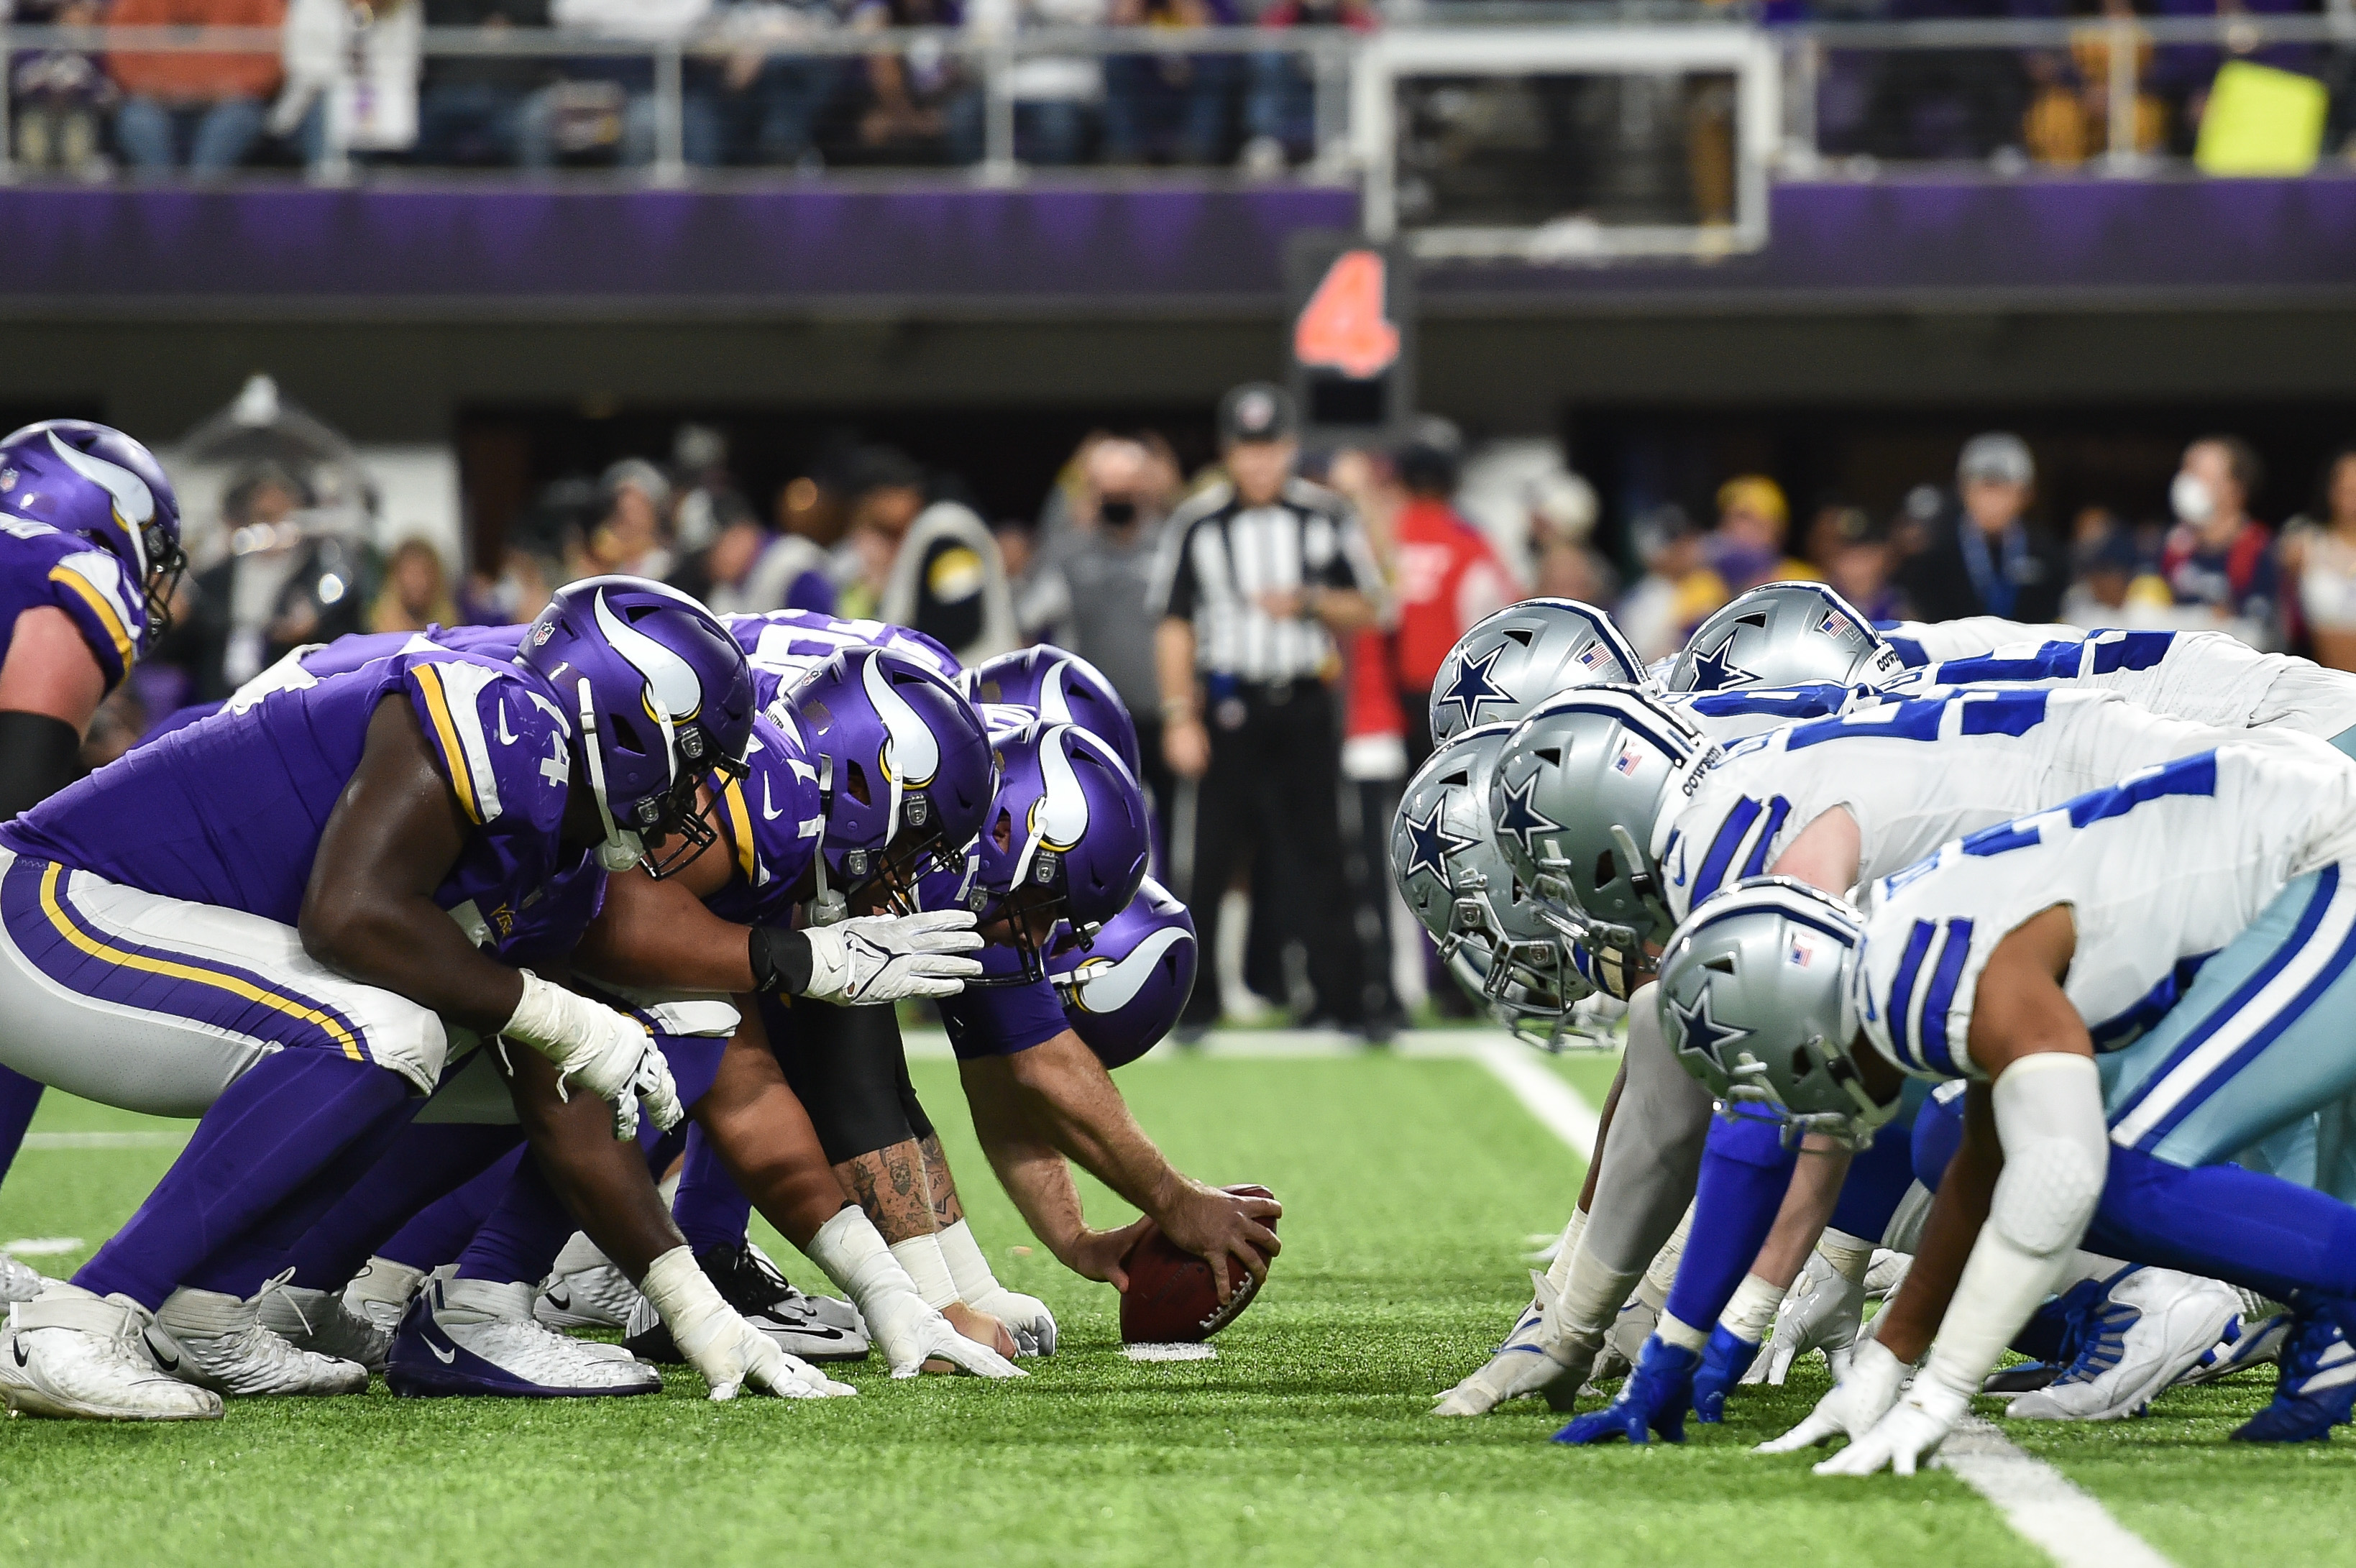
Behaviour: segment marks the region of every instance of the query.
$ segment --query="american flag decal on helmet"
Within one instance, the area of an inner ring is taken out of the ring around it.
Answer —
[[[1836,610],[1827,612],[1816,628],[1820,633],[1836,638],[1849,635],[1853,629],[1852,623],[1841,613]]]

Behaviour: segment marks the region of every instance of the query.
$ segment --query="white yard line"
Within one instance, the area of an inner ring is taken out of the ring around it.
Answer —
[[[1999,1510],[2011,1528],[2064,1568],[2173,1568],[2169,1560],[2120,1523],[2096,1500],[2079,1489],[2058,1471],[2011,1444],[1990,1422],[1969,1416],[1943,1446],[1937,1464],[1954,1475]]]
[[[178,1147],[188,1142],[189,1132],[144,1131],[34,1132],[25,1135],[21,1148],[28,1151],[46,1150],[83,1150]]]
[[[1493,1036],[1478,1045],[1472,1055],[1541,1123],[1585,1160],[1591,1159],[1599,1129],[1598,1112],[1568,1082],[1539,1061],[1530,1048],[1514,1041]]]

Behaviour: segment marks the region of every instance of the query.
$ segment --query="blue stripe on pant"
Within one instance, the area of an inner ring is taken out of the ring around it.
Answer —
[[[2356,1088],[2356,880],[2337,865],[2293,880],[2242,935],[2209,961],[2182,999],[2149,1034],[2117,1056],[2106,1105],[2115,1142],[2186,1168],[2225,1161]]]

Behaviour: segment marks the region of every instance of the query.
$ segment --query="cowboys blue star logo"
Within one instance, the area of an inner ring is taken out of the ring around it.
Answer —
[[[1534,805],[1534,796],[1538,769],[1534,768],[1518,788],[1508,783],[1504,792],[1503,810],[1496,822],[1497,833],[1512,836],[1519,840],[1526,854],[1536,860],[1535,837],[1543,832],[1560,832],[1565,826],[1549,819]]]
[[[1440,698],[1437,706],[1457,705],[1462,713],[1466,728],[1477,726],[1481,723],[1480,709],[1485,703],[1511,704],[1513,695],[1493,679],[1493,668],[1505,650],[1502,643],[1482,659],[1464,658],[1459,663],[1455,679]]]
[[[1730,631],[1713,652],[1695,655],[1694,691],[1716,691],[1756,682],[1758,675],[1730,662],[1730,651],[1736,634]]]
[[[1444,886],[1451,886],[1445,861],[1450,855],[1476,845],[1478,840],[1451,833],[1441,820],[1442,802],[1435,801],[1428,817],[1419,822],[1408,812],[1401,815],[1408,837],[1410,856],[1404,872],[1404,878],[1411,878],[1419,869],[1430,871]]]
[[[1672,997],[1670,1005],[1680,1025],[1685,1048],[1700,1052],[1713,1061],[1725,1065],[1724,1047],[1749,1037],[1756,1031],[1718,1024],[1710,1015],[1710,990],[1706,984],[1691,1007],[1680,1005]]]

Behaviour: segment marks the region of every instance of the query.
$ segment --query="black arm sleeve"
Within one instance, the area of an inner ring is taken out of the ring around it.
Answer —
[[[815,964],[807,934],[777,927],[755,925],[749,929],[748,960],[758,991],[765,993],[781,993],[797,996],[807,990]]]
[[[80,777],[80,736],[74,726],[51,715],[17,711],[0,711],[0,821],[27,811]]]

